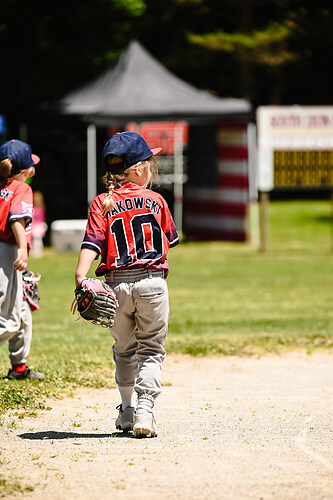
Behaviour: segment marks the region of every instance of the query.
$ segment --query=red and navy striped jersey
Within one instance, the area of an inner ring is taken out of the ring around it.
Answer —
[[[112,270],[119,269],[148,269],[163,270],[168,273],[167,255],[169,248],[179,244],[179,238],[173,220],[166,202],[161,195],[148,189],[141,188],[136,183],[128,183],[115,190],[112,197],[114,208],[103,216],[103,202],[108,193],[97,195],[91,205],[85,235],[81,248],[89,248],[101,255],[101,261],[96,271],[96,276],[101,276]]]
[[[27,184],[21,181],[14,179],[10,183],[0,190],[0,240],[13,244],[17,244],[10,224],[16,220],[23,219],[25,220],[26,228],[26,235],[28,247],[30,248],[31,238],[31,223],[33,211],[33,195],[31,187]]]

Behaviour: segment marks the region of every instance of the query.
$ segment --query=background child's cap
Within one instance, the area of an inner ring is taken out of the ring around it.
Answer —
[[[28,144],[17,139],[13,139],[4,143],[0,147],[0,161],[1,161],[7,158],[11,159],[16,171],[24,170],[33,166],[40,162],[40,158],[36,155],[32,154],[31,148]]]
[[[103,159],[108,171],[119,170],[119,164],[114,164],[114,170],[111,165],[106,162],[107,157],[111,155],[116,156],[120,156],[123,160],[123,170],[132,166],[141,161],[146,160],[152,156],[158,154],[163,148],[158,148],[150,149],[146,141],[140,134],[133,132],[121,132],[112,136],[104,146],[103,155]]]

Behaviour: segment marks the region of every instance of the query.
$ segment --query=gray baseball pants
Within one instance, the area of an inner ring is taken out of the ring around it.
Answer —
[[[23,299],[22,278],[22,272],[14,270],[14,262],[17,256],[17,246],[1,241],[0,242],[0,346],[8,340],[9,356],[12,364],[17,364],[26,363],[27,357],[30,351],[32,332],[32,319],[30,305]]]
[[[139,397],[143,396],[153,400],[161,393],[161,367],[166,354],[163,346],[167,333],[169,314],[169,304],[167,284],[163,272],[148,270],[134,270],[130,271],[115,271],[106,276],[107,283],[114,289],[119,303],[114,324],[110,331],[115,341],[113,348],[113,354],[116,367],[116,382],[119,387],[133,387]]]

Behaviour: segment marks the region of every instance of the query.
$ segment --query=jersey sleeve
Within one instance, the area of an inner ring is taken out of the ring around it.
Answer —
[[[169,247],[171,248],[179,244],[179,238],[173,219],[167,204],[163,198],[164,204],[164,215],[162,219],[162,229],[167,238],[169,242]]]
[[[86,248],[93,250],[99,255],[103,247],[106,237],[107,230],[106,226],[107,222],[107,217],[103,215],[103,204],[102,200],[100,196],[97,196],[92,202],[88,218],[85,235],[83,241],[81,245],[81,249]]]
[[[33,196],[31,187],[27,184],[22,182],[18,186],[15,191],[15,195],[12,202],[10,207],[8,216],[8,220],[10,224],[17,220],[24,219],[25,221],[25,225],[27,226],[31,223],[33,214]]]

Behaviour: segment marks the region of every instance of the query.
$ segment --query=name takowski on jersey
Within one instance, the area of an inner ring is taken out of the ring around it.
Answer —
[[[108,212],[111,216],[127,211],[139,209],[143,209],[144,208],[150,210],[158,215],[162,207],[160,204],[148,197],[135,197],[131,198],[125,198],[124,200],[114,201],[114,208]]]

